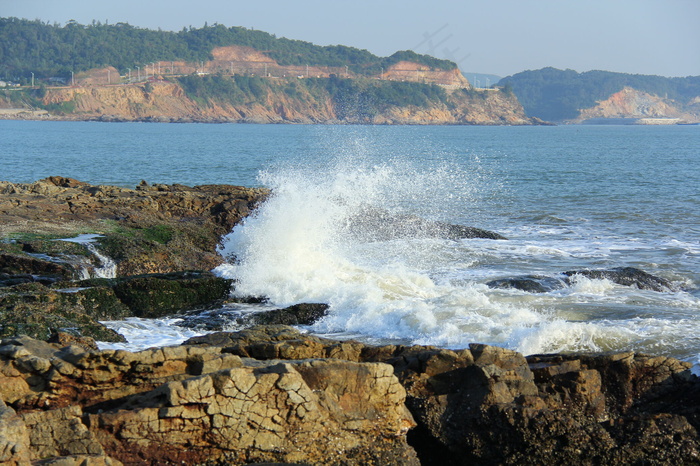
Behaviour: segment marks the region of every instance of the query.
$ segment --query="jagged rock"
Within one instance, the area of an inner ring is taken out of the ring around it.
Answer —
[[[17,254],[0,253],[0,282],[5,282],[13,278],[22,278],[24,283],[36,281],[41,281],[45,283],[51,283],[63,279],[74,278],[75,271],[64,265],[23,255]],[[0,286],[10,286],[18,283],[5,283]]]
[[[51,289],[36,282],[0,289],[0,337],[27,335],[46,340],[58,331],[76,338],[88,337],[103,341],[124,341],[123,337],[99,322],[105,320],[117,320],[132,316],[145,317],[160,317],[182,311],[217,305],[228,296],[232,281],[215,276],[209,272],[183,272],[111,279],[93,279],[76,282],[61,282],[57,284],[67,288]]]
[[[15,412],[12,408],[8,407],[2,399],[0,399],[0,464],[7,465],[25,465],[29,464],[30,457],[29,450],[30,445],[28,429],[20,417]]]
[[[700,460],[700,381],[688,371],[691,365],[671,358],[626,353],[523,356],[511,350],[478,344],[457,351],[432,347],[392,345],[376,347],[350,341],[343,342],[311,336],[287,326],[270,325],[194,338],[182,346],[141,351],[88,351],[76,346],[64,347],[24,337],[0,341],[0,397],[13,411],[0,409],[0,430],[27,431],[14,450],[0,444],[0,452],[28,453],[34,462],[39,451],[51,460],[89,454],[98,461],[113,459],[129,464],[233,464],[272,462],[316,464],[419,464],[430,465],[507,464],[697,464]]]
[[[77,289],[72,292],[68,292],[51,289],[39,283],[33,282],[0,289],[0,337],[7,337],[19,335],[27,335],[42,339],[48,339],[54,331],[62,331],[77,336],[90,337],[103,341],[124,341],[123,337],[98,321],[120,319],[129,315],[128,308],[119,301],[111,289],[103,287],[84,289]]]
[[[632,353],[534,356],[526,358],[516,352],[484,345],[470,345],[469,349],[457,351],[427,347],[388,346],[374,347],[355,342],[336,342],[306,335],[282,326],[267,326],[231,333],[222,333],[190,339],[189,344],[202,344],[207,341],[226,352],[259,359],[325,357],[364,361],[380,361],[390,363],[407,392],[407,405],[418,425],[409,434],[409,442],[416,450],[423,465],[498,464],[558,464],[563,461],[576,464],[698,463],[700,444],[697,431],[700,426],[700,382],[689,371],[690,365],[671,358],[656,358]]]
[[[26,338],[0,341],[0,397],[21,411],[19,416],[28,434],[31,459],[76,455],[108,456],[128,464],[203,464],[238,464],[252,462],[278,462],[319,464],[418,464],[414,451],[406,442],[406,432],[415,424],[403,404],[405,393],[390,365],[336,360],[314,360],[294,362],[259,362],[243,359],[211,347],[174,347],[131,353],[123,351],[87,351],[75,346],[64,347]],[[0,429],[12,427],[2,423]]]
[[[0,226],[0,238],[15,232],[47,235],[51,238],[69,237],[90,230],[103,235],[99,240],[99,249],[116,261],[118,275],[131,275],[189,270],[211,270],[224,260],[215,252],[221,237],[226,234],[261,201],[268,195],[266,190],[223,185],[211,185],[190,187],[182,185],[140,185],[134,190],[110,186],[95,186],[68,178],[51,177],[31,184],[0,182],[0,210],[4,219]],[[57,253],[56,248],[76,248],[76,246],[58,246],[55,242],[39,240],[17,241],[28,251],[52,255]],[[58,270],[38,275],[59,275],[69,279],[75,271]],[[36,273],[36,264],[32,264],[32,271],[0,271],[7,273]],[[13,252],[11,261],[15,268],[19,260]],[[50,261],[40,261],[47,267],[58,267]],[[32,261],[28,256],[23,256],[23,260]]]

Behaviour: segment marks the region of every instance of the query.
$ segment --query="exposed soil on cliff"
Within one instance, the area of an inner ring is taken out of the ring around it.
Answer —
[[[313,94],[301,86],[297,87],[293,97],[285,89],[286,82],[272,82],[271,91],[263,100],[235,103],[219,100],[209,101],[206,106],[192,100],[178,83],[164,81],[126,85],[92,86],[48,89],[43,101],[44,105],[57,107],[69,105],[75,110],[62,114],[53,113],[47,118],[75,120],[191,122],[316,123],[422,124],[490,124],[525,125],[542,123],[538,120],[528,118],[516,98],[497,91],[472,91],[460,87],[447,89],[447,103],[434,102],[427,106],[403,105],[387,105],[383,111],[370,115],[355,115],[334,103],[329,94],[317,93]],[[450,72],[446,72],[445,81],[454,80]]]

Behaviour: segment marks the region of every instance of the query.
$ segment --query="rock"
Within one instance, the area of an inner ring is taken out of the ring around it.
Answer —
[[[498,279],[487,282],[486,285],[492,288],[507,289],[517,289],[523,291],[534,293],[544,293],[563,288],[567,285],[566,281],[557,278],[531,275],[521,277]]]
[[[123,351],[89,351],[73,346],[64,347],[24,338],[0,341],[0,397],[21,411],[14,423],[28,432],[27,448],[14,451],[29,451],[31,460],[71,461],[78,456],[88,455],[93,461],[114,459],[129,464],[204,464],[233,464],[271,462],[318,464],[418,464],[414,451],[406,442],[406,432],[415,424],[404,405],[405,392],[389,365],[381,363],[362,363],[337,359],[280,362],[247,360],[212,347],[174,347],[131,353]],[[12,427],[8,420],[0,417],[0,429]]]
[[[395,346],[373,347],[354,342],[336,342],[306,335],[282,326],[266,326],[230,333],[221,333],[190,339],[189,344],[212,344],[226,352],[259,359],[294,358],[336,358],[360,361],[382,361],[390,364],[407,393],[406,403],[418,426],[408,434],[409,443],[416,449],[422,465],[498,464],[558,464],[561,460],[576,464],[630,464],[643,461],[659,464],[696,462],[700,452],[697,430],[700,426],[700,381],[689,372],[690,365],[671,358],[656,358],[633,353],[533,356],[526,358],[516,352],[484,345],[470,345],[469,349],[457,351],[436,348]]]
[[[20,417],[16,414],[14,410],[6,405],[2,399],[0,399],[0,463],[4,465],[25,465],[29,464],[30,458],[30,445],[29,434],[26,426]]]
[[[505,240],[506,238],[494,232],[472,227],[429,221],[413,215],[393,214],[387,211],[371,207],[365,207],[357,214],[348,220],[348,230],[352,234],[368,241],[383,241],[404,238],[441,238],[453,240],[480,238]]]
[[[664,292],[672,291],[675,287],[667,280],[650,274],[634,267],[619,267],[607,270],[581,270],[564,272],[564,275],[573,279],[576,275],[583,276],[590,279],[607,279],[617,284],[635,287],[645,290]]]
[[[12,254],[11,261],[15,268],[21,259],[30,264],[31,272],[25,267],[12,271],[4,270],[0,256],[0,273],[36,273],[37,267],[26,254],[28,252],[56,255],[59,249],[85,249],[80,245],[61,245],[47,239],[71,237],[88,230],[104,235],[99,240],[98,249],[116,261],[118,275],[131,275],[189,270],[211,270],[224,260],[215,252],[221,237],[226,234],[261,201],[268,195],[266,190],[223,185],[211,185],[190,187],[182,185],[140,185],[134,190],[109,186],[96,186],[62,177],[52,177],[30,184],[0,182],[0,210],[3,214],[0,226],[0,237],[17,234],[45,235],[44,239],[20,241],[26,247],[25,255],[20,258],[21,249]],[[37,275],[59,275],[64,278],[72,278],[73,270],[67,271],[48,261],[41,261],[54,268],[49,272]]]
[[[562,278],[530,275],[526,276],[493,280],[486,283],[490,288],[513,289],[534,293],[544,293],[560,289],[573,284],[577,276],[581,276],[591,279],[606,279],[620,285],[635,287],[639,289],[663,292],[674,291],[674,287],[669,281],[632,267],[619,267],[606,270],[578,270],[564,272]]]
[[[123,337],[99,322],[105,320],[117,320],[132,316],[153,318],[174,314],[181,311],[218,305],[228,296],[232,282],[207,272],[181,272],[183,273],[158,274],[112,279],[93,279],[76,282],[63,282],[59,283],[72,288],[51,289],[35,282],[0,289],[0,338],[22,334],[42,339],[48,339],[54,334],[70,334],[74,338],[92,338],[101,341],[124,341]]]
[[[256,313],[249,316],[249,321],[255,325],[311,325],[326,315],[329,307],[327,304],[317,303],[301,303],[286,308]]]
[[[246,463],[363,464],[450,465],[483,464],[697,464],[700,460],[700,380],[689,372],[691,365],[671,358],[625,353],[535,355],[527,357],[507,349],[478,344],[457,351],[426,346],[374,346],[315,337],[285,325],[270,325],[197,337],[178,347],[152,349],[136,353],[121,351],[90,351],[77,346],[63,346],[22,337],[0,341],[0,408],[0,433],[13,432],[0,437],[0,454],[17,464],[40,460],[68,464],[82,457],[101,465],[115,460],[128,464],[242,464]]]
[[[51,289],[39,283],[28,283],[0,289],[0,337],[27,335],[45,340],[49,338],[54,331],[61,331],[79,337],[89,337],[102,341],[124,341],[123,337],[99,322],[101,320],[112,320],[124,318],[129,315],[128,308],[118,300],[114,292],[110,288],[100,287],[85,289],[77,289],[72,292],[68,292]]]
[[[39,259],[24,255],[14,254],[0,253],[0,281],[5,282],[14,278],[24,280],[23,282],[29,282],[38,281],[46,283],[54,282],[63,279],[67,279],[75,277],[75,271],[68,267],[51,261]],[[17,283],[6,283],[0,286],[10,286]]]
[[[255,325],[311,325],[326,315],[329,305],[320,303],[301,303],[282,309],[275,309],[252,313],[241,314],[234,309],[223,308],[185,314],[176,325],[183,327],[209,331],[219,331],[228,326],[249,327]]]
[[[153,274],[116,280],[114,287],[114,293],[131,311],[136,317],[153,318],[173,314],[180,311],[196,309],[205,306],[210,306],[222,301],[229,295],[233,281],[218,277],[209,272],[182,272],[166,274]]]

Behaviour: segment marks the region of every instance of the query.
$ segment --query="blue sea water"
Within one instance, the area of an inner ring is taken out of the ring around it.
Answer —
[[[154,183],[267,185],[276,193],[258,212],[222,240],[222,253],[240,259],[219,268],[216,272],[239,279],[238,293],[268,296],[276,306],[317,300],[331,304],[330,315],[309,330],[321,334],[377,341],[393,340],[461,348],[472,342],[498,344],[530,354],[557,351],[635,350],[699,361],[700,348],[700,126],[568,126],[544,127],[232,125],[0,121],[2,180],[27,183],[52,175],[68,176],[92,183],[133,187],[142,180]],[[394,212],[488,229],[508,237],[509,241],[420,239],[369,240],[347,234],[347,221],[368,205]],[[486,281],[531,274],[555,277],[567,270],[604,269],[631,265],[671,281],[674,288],[665,292],[639,290],[603,280],[578,279],[565,288],[543,293],[488,288]],[[163,343],[171,330],[176,339],[186,335],[169,321],[152,324],[132,321],[110,324],[125,332],[137,347]]]

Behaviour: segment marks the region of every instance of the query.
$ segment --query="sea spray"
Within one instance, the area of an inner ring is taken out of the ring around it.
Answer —
[[[489,288],[486,283],[494,279],[533,274],[557,278],[570,269],[635,265],[632,254],[644,255],[655,249],[652,244],[592,227],[586,219],[557,217],[556,223],[530,223],[516,212],[513,220],[482,216],[484,199],[498,196],[499,182],[491,179],[475,157],[461,166],[438,156],[425,161],[391,156],[382,161],[363,156],[346,156],[309,165],[296,163],[263,172],[259,180],[272,189],[272,196],[225,238],[221,252],[230,260],[217,271],[237,281],[236,294],[267,297],[274,305],[285,306],[301,302],[323,302],[331,305],[328,315],[309,329],[316,333],[343,338],[358,338],[373,342],[392,341],[460,348],[475,342],[505,346],[528,354],[565,351],[636,350],[694,359],[700,321],[697,316],[700,300],[690,293],[649,291],[581,277],[560,289],[544,293]],[[502,231],[510,240],[454,239],[416,235],[377,235],[372,229],[377,220],[393,222],[392,228],[402,229],[401,220],[415,217],[493,229],[486,221],[507,226]]]
[[[451,274],[469,269],[473,259],[462,245],[485,240],[456,241],[438,238],[402,238],[383,241],[369,240],[355,229],[368,209],[378,209],[390,216],[418,212],[432,219],[449,220],[449,216],[468,216],[473,192],[468,173],[439,163],[430,170],[418,169],[402,160],[372,165],[343,161],[327,171],[296,168],[263,173],[261,180],[272,189],[272,196],[225,239],[222,251],[232,262],[219,268],[219,272],[237,280],[236,293],[240,295],[264,296],[281,306],[302,302],[324,302],[332,305],[329,315],[314,327],[315,331],[362,334],[377,338],[463,346],[475,340],[509,344],[511,329],[539,324],[544,317],[528,308],[491,301],[486,288],[471,281],[455,286],[450,279]]]

